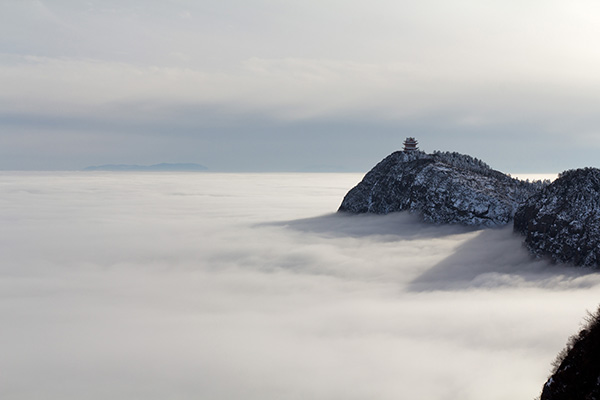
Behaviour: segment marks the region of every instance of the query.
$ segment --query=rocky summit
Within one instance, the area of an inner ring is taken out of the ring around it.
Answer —
[[[407,211],[420,214],[425,222],[485,226],[495,226],[504,225],[511,221],[519,203],[531,195],[541,187],[541,182],[531,183],[518,180],[491,168],[482,161],[467,155],[447,152],[436,152],[429,154],[419,151],[398,151],[389,155],[368,172],[360,183],[347,193],[338,211],[342,212],[386,214],[399,211]]]
[[[558,179],[527,200],[517,211],[514,218],[514,230],[526,236],[525,243],[530,250],[538,256],[546,256],[557,262],[569,263],[582,266],[600,267],[600,170],[595,168],[586,168],[567,171],[559,175]]]

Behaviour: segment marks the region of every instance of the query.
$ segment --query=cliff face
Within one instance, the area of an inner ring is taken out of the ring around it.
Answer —
[[[526,236],[525,243],[532,252],[539,256],[548,256],[554,261],[586,266],[600,267],[600,170],[595,168],[581,169],[566,171],[554,182],[530,198],[517,210],[514,220],[514,230]]]
[[[557,358],[555,362],[555,371],[545,384],[542,391],[541,400],[600,400],[600,316],[597,312],[596,316],[591,316],[586,327],[577,335],[572,337],[566,347]]]
[[[404,210],[419,213],[425,222],[488,226],[504,225],[511,221],[518,204],[535,191],[536,185],[517,180],[491,168],[482,162],[469,156],[456,153],[440,153],[428,154],[418,151],[392,153],[367,173],[361,182],[347,193],[339,209],[344,212],[385,214]]]

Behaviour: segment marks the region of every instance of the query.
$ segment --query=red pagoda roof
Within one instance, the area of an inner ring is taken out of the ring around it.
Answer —
[[[417,140],[413,137],[408,137],[404,142],[404,151],[413,151],[418,150],[417,144],[418,144]]]

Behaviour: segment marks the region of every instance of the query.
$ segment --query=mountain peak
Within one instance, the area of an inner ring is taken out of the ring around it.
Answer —
[[[393,152],[367,173],[361,182],[347,193],[338,211],[354,213],[365,213],[386,214],[391,212],[406,211],[420,214],[425,222],[486,226],[497,226],[506,224],[511,221],[519,203],[535,192],[541,183],[530,183],[518,180],[491,168],[481,160],[470,156],[454,152],[436,152],[428,154],[418,150],[406,151]]]

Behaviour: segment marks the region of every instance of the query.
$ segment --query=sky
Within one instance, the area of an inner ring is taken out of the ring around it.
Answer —
[[[66,0],[4,0],[0,4],[0,170],[77,170],[90,165],[122,163],[147,165],[164,162],[196,162],[216,171],[366,171],[394,150],[401,148],[405,136],[416,136],[423,151],[444,150],[462,152],[482,159],[495,168],[508,173],[557,173],[574,167],[597,166],[596,155],[600,147],[598,107],[600,103],[600,54],[594,41],[600,34],[600,3],[590,0],[559,1],[431,0],[416,1],[393,0],[302,0],[168,0],[82,1]]]
[[[600,277],[587,271],[532,259],[511,227],[481,231],[459,227],[421,224],[408,213],[351,216],[333,214],[347,190],[359,180],[362,174],[206,174],[62,172],[1,172],[0,251],[0,342],[4,344],[0,361],[0,396],[4,399],[217,399],[222,400],[363,399],[479,400],[534,399],[549,376],[552,361],[583,322],[587,312],[597,309]]]

